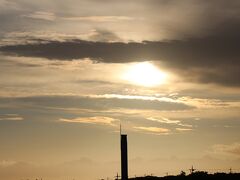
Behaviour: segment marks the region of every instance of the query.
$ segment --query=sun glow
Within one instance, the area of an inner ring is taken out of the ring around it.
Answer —
[[[123,75],[125,80],[126,80],[134,84],[144,86],[150,87],[160,85],[166,82],[166,73],[165,73],[161,71],[155,66],[149,62],[141,62],[143,63],[139,63],[131,65],[125,74]]]

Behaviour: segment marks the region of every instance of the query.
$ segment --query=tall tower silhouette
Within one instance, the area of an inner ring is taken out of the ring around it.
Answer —
[[[120,125],[120,129],[121,143],[121,179],[124,180],[128,180],[128,157],[127,153],[128,155],[127,150],[127,135],[125,134],[121,134],[121,127]]]

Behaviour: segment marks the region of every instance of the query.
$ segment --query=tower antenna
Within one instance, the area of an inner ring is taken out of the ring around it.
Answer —
[[[122,133],[121,132],[121,120],[120,123],[120,137]]]
[[[190,174],[193,174],[196,169],[193,168],[193,165],[190,170],[189,168]]]

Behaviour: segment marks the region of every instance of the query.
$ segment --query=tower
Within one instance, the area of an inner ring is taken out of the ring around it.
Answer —
[[[121,179],[124,180],[128,180],[128,157],[127,153],[128,155],[127,150],[127,135],[125,134],[121,134],[121,127],[120,125],[120,129],[121,145]]]

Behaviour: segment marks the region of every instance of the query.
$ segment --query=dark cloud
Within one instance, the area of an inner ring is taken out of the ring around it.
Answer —
[[[240,37],[239,33],[240,27],[240,22],[239,25],[232,28],[237,28],[232,31],[228,30],[229,31],[218,30],[214,36],[199,38],[193,38],[180,41],[181,40],[163,42],[155,41],[146,41],[139,43],[132,42],[128,43],[117,42],[113,43],[76,40],[62,42],[52,41],[41,43],[19,45],[5,46],[0,47],[0,51],[11,54],[14,54],[19,56],[34,57],[41,57],[51,59],[70,60],[74,59],[91,58],[101,62],[119,63],[128,62],[150,60],[160,60],[169,64],[186,67],[186,65],[197,67],[208,66],[216,67],[223,64],[224,65],[231,63],[237,63],[239,58],[240,53],[238,49]]]
[[[240,60],[239,62],[240,54],[239,48],[240,37],[239,33],[240,29],[240,23],[233,22],[229,22],[218,27],[213,35],[199,38],[191,38],[183,40],[167,41],[163,42],[157,41],[144,41],[140,43],[132,42],[127,43],[119,42],[99,42],[76,40],[62,42],[52,41],[41,43],[5,46],[0,47],[0,51],[7,54],[30,57],[40,57],[50,59],[70,60],[77,59],[90,58],[98,62],[111,63],[117,63],[136,62],[150,60],[160,62],[162,66],[170,69],[183,76],[188,80],[197,81],[204,83],[215,83],[230,86],[240,86]]]

